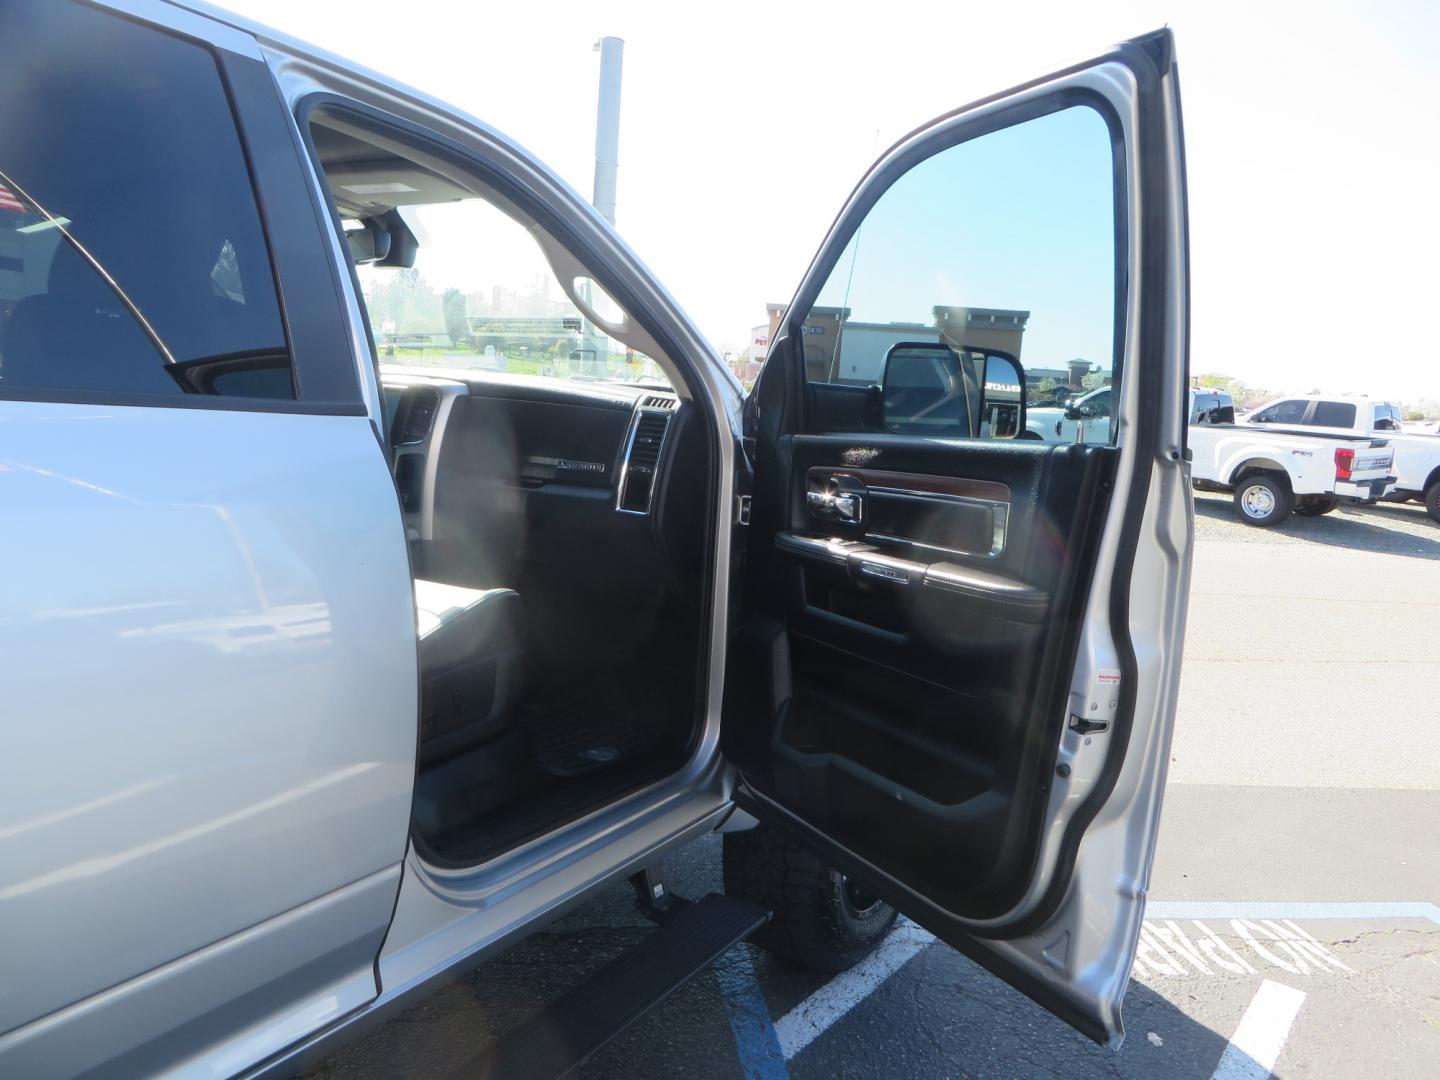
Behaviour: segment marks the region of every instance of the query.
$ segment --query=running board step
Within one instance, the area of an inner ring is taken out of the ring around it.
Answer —
[[[549,1080],[565,1075],[656,1004],[768,921],[771,913],[747,901],[713,894],[698,902],[672,908],[658,930],[494,1042],[488,1049],[451,1074],[458,1080]]]

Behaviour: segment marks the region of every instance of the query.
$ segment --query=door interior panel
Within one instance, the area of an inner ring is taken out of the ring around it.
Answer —
[[[759,467],[750,540],[749,617],[737,634],[730,663],[752,675],[736,680],[726,708],[746,717],[727,726],[728,749],[752,789],[808,820],[847,849],[867,852],[879,868],[961,917],[994,917],[1014,905],[1029,879],[1056,745],[1065,721],[1068,672],[1115,465],[1112,448],[1019,441],[943,440],[873,433],[864,435],[786,435],[770,443],[776,459]]]

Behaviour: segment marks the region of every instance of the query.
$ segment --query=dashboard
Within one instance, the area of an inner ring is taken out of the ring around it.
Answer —
[[[692,514],[681,508],[691,497],[680,491],[674,511],[665,499],[672,460],[705,452],[699,425],[691,422],[690,409],[671,391],[625,384],[576,382],[500,373],[387,368],[382,372],[387,430],[395,480],[418,568],[442,580],[479,587],[513,586],[538,564],[587,563],[600,555],[620,564],[660,555],[662,567],[671,565],[674,545],[665,541],[666,528],[678,540]]]

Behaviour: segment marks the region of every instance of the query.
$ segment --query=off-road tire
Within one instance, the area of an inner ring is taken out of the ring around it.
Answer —
[[[1271,527],[1285,521],[1294,505],[1294,498],[1287,481],[1269,473],[1258,472],[1250,474],[1235,485],[1234,503],[1237,515],[1243,523],[1256,527]],[[1257,506],[1269,507],[1262,512],[1255,511]]]
[[[840,874],[776,830],[763,825],[750,830],[723,835],[723,882],[726,895],[747,899],[773,911],[773,919],[749,940],[786,961],[811,970],[834,974],[852,967],[879,945],[896,920],[896,910],[882,900],[865,896]]]
[[[1294,509],[1295,514],[1308,517],[1318,517],[1330,513],[1338,506],[1338,501],[1335,497],[1323,496],[1305,496],[1300,498]]]
[[[1423,504],[1428,515],[1436,522],[1440,524],[1440,480],[1436,480],[1426,490],[1423,497]]]

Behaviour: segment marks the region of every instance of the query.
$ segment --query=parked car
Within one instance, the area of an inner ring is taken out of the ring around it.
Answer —
[[[1258,425],[1283,425],[1297,429],[1314,430],[1384,438],[1393,449],[1396,483],[1385,497],[1395,501],[1412,500],[1423,504],[1430,517],[1440,523],[1440,442],[1431,435],[1406,431],[1402,422],[1403,411],[1396,403],[1361,397],[1335,397],[1315,395],[1300,395],[1276,400],[1261,407],[1246,422]]]
[[[1043,406],[1026,409],[1026,431],[1020,437],[1038,439],[1053,443],[1076,442],[1105,445],[1111,440],[1112,387],[1107,385],[1091,391],[1066,406]],[[1226,390],[1191,389],[1188,394],[1190,423],[1195,423],[1204,416],[1214,423],[1235,421],[1232,397]]]
[[[1197,486],[1233,491],[1236,514],[1244,523],[1266,528],[1283,522],[1292,511],[1303,516],[1320,516],[1342,503],[1373,503],[1385,493],[1394,480],[1391,471],[1393,453],[1386,440],[1363,436],[1345,436],[1301,428],[1273,428],[1251,423],[1235,423],[1228,393],[1191,391],[1191,423],[1187,440],[1192,459],[1192,478]]]
[[[1401,427],[1404,432],[1412,434],[1421,434],[1435,436],[1440,434],[1440,420],[1421,420],[1419,421],[1403,421]]]
[[[554,1076],[745,934],[788,960],[836,971],[874,947],[901,911],[1097,1041],[1115,1046],[1144,908],[1178,685],[1192,535],[1183,504],[1187,329],[1184,171],[1172,37],[1164,30],[927,124],[885,153],[847,202],[794,295],[750,396],[605,219],[539,161],[475,117],[269,29],[197,2],[16,0],[0,6],[0,499],[0,649],[5,671],[0,764],[0,1076],[288,1076],[360,1030],[629,876],[661,926],[619,977],[604,969],[582,1004],[551,1009],[491,1050],[491,1075]],[[1024,370],[957,328],[875,364],[881,387],[827,381],[849,309],[886,323],[964,304],[939,286],[959,279],[1045,319],[1074,355],[1094,355],[1093,327],[1134,389],[1117,441],[1076,447],[1022,442]],[[501,294],[500,279],[550,298],[516,340],[559,341],[582,316],[611,354],[635,350],[665,375],[650,384],[561,372],[554,346],[510,354],[507,372],[377,357],[375,328],[423,301],[455,318]],[[725,896],[671,903],[658,868],[667,851],[722,831]],[[1039,264],[1112,268],[1113,274],[1009,275]]]
[[[1026,436],[1052,443],[1081,442],[1091,444],[1106,444],[1110,441],[1112,406],[1112,387],[1105,386],[1091,391],[1063,406],[1045,406],[1027,409]]]

